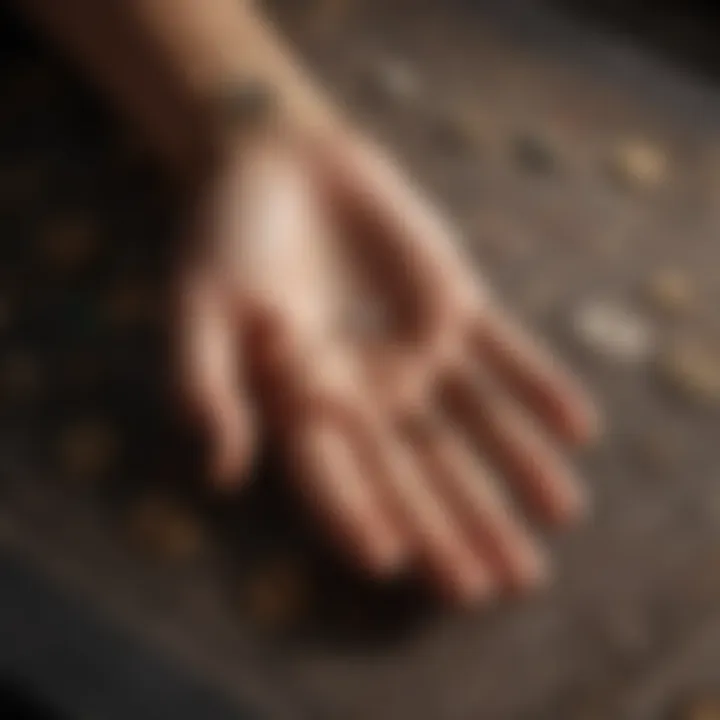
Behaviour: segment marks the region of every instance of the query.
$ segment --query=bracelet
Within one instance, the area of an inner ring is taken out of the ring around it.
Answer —
[[[232,132],[242,132],[262,129],[276,116],[278,108],[278,100],[275,90],[268,84],[258,80],[246,80],[228,84],[219,95],[216,103],[215,114],[219,119],[225,130]]]

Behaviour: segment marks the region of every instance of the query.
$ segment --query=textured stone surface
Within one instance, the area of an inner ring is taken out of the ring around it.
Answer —
[[[677,263],[702,286],[714,289],[720,264],[716,200],[700,182],[717,170],[707,165],[720,116],[718,97],[628,53],[605,50],[577,29],[517,15],[482,15],[474,3],[402,3],[356,3],[352,13],[338,13],[327,33],[303,35],[302,23],[289,29],[329,86],[378,132],[430,192],[436,193],[469,240],[482,239],[483,214],[499,236],[497,253],[479,244],[477,254],[498,293],[542,323],[540,328],[601,396],[610,432],[604,445],[581,462],[595,498],[595,516],[585,528],[552,540],[557,575],[551,591],[479,616],[452,617],[421,606],[418,588],[379,588],[341,572],[312,549],[304,553],[324,570],[315,598],[319,610],[292,643],[247,632],[251,615],[238,611],[237,591],[278,554],[315,547],[267,483],[273,474],[261,474],[247,500],[210,501],[197,490],[199,475],[187,440],[176,436],[166,401],[167,366],[154,341],[132,337],[97,318],[79,318],[80,310],[102,308],[108,281],[146,273],[152,288],[167,223],[150,198],[152,182],[128,156],[114,129],[93,114],[77,89],[57,82],[44,111],[54,133],[32,132],[36,90],[3,113],[0,158],[10,158],[0,171],[2,293],[12,310],[12,328],[1,336],[3,356],[27,351],[44,369],[43,407],[31,416],[0,406],[1,520],[13,551],[30,556],[74,592],[223,687],[230,697],[248,698],[269,716],[391,720],[505,720],[593,716],[642,720],[662,717],[692,690],[720,683],[718,469],[717,420],[664,388],[643,365],[620,368],[579,351],[566,326],[578,306],[599,296],[630,302],[653,269]],[[168,479],[168,494],[192,505],[217,551],[184,573],[144,559],[127,540],[125,523],[111,521],[119,506],[133,508],[159,474]],[[102,417],[124,438],[110,478],[83,492],[56,482],[63,468],[53,451],[58,433],[81,417]],[[361,75],[376,47],[395,49],[423,80],[422,101],[401,113],[396,104],[368,104]],[[424,130],[438,117],[424,108],[431,104],[442,110],[470,104],[484,109],[484,153],[449,153]],[[652,139],[665,161],[645,164],[643,193],[610,187],[603,163],[628,138]],[[41,238],[58,211],[90,213],[109,236],[102,247],[58,243],[60,263],[46,262]],[[528,176],[517,168],[508,150],[520,131],[551,129],[563,172]],[[639,467],[637,437],[648,437],[651,471]],[[612,253],[597,252],[593,238],[614,236]],[[282,19],[297,15],[299,4],[288,0],[276,13]],[[208,589],[198,610],[197,588]],[[516,250],[502,234],[520,238]]]

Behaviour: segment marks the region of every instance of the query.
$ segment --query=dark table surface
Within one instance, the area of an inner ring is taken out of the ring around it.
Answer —
[[[24,686],[38,681],[49,696],[86,717],[170,716],[205,701],[273,717],[461,719],[576,716],[654,718],[693,694],[709,693],[720,684],[720,524],[717,403],[667,390],[654,359],[632,365],[585,350],[573,328],[576,308],[597,299],[628,308],[657,334],[659,350],[687,336],[710,344],[717,337],[719,293],[720,94],[713,86],[587,26],[559,18],[539,3],[414,3],[414,13],[398,0],[386,3],[318,2],[308,11],[290,2],[276,4],[278,17],[321,75],[376,135],[385,140],[458,221],[484,269],[518,313],[543,331],[589,379],[606,406],[610,430],[606,443],[579,461],[593,486],[597,511],[579,532],[549,539],[557,558],[557,581],[549,592],[480,617],[456,617],[432,609],[412,587],[372,588],[332,565],[282,499],[273,469],[263,470],[249,498],[218,499],[198,487],[196,453],[178,433],[168,404],[162,336],[158,328],[174,217],[169,199],[139,143],[109,116],[58,60],[30,43],[3,44],[8,71],[0,80],[0,327],[2,398],[0,410],[0,663]],[[283,563],[304,577],[307,600],[287,633],[245,598],[267,567]],[[651,189],[625,188],[608,176],[607,161],[619,143],[637,138],[657,149],[668,164],[661,182]],[[648,304],[643,290],[655,271],[668,267],[691,279],[693,301],[684,314],[671,317]],[[420,86],[412,98],[377,92],[378,62],[408,63]],[[542,136],[553,158],[552,171],[538,174],[516,162],[517,139]],[[159,539],[146,526],[167,523],[173,526]]]

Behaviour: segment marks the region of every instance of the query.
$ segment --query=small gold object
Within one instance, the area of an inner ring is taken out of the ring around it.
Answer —
[[[654,308],[667,315],[675,316],[689,312],[693,307],[695,298],[693,284],[690,278],[677,268],[666,268],[658,271],[650,277],[647,287],[647,293],[648,299]]]
[[[171,496],[158,493],[143,497],[131,508],[128,523],[128,530],[132,541],[145,551],[160,559],[175,563],[189,561],[199,556],[204,545],[204,534],[201,524],[188,508]]]
[[[71,424],[62,430],[58,439],[57,451],[64,470],[71,477],[86,480],[100,477],[110,469],[116,460],[119,453],[119,439],[115,431],[102,420],[87,420]]]
[[[720,346],[700,338],[683,338],[670,346],[659,358],[659,370],[661,375],[671,387],[690,399],[705,404],[716,405],[720,403]]]
[[[307,613],[311,600],[311,587],[304,564],[292,558],[279,558],[272,561],[267,565],[258,569],[243,585],[241,602],[244,610],[252,620],[267,629],[280,629],[287,628],[302,619]]]
[[[661,148],[645,140],[638,139],[624,141],[618,145],[612,154],[609,163],[609,174],[621,186],[637,189],[652,189],[658,187],[666,180],[668,172],[668,158]]]

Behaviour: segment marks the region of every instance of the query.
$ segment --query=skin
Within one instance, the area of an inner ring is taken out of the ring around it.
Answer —
[[[179,388],[189,410],[211,440],[210,473],[215,484],[230,488],[242,484],[261,437],[275,443],[287,461],[289,480],[337,546],[375,577],[386,577],[411,570],[424,575],[442,596],[459,603],[490,602],[505,591],[532,588],[548,576],[548,561],[529,524],[531,516],[558,524],[575,520],[585,511],[586,499],[566,460],[564,448],[589,441],[598,432],[596,411],[572,375],[511,319],[461,251],[453,229],[381,150],[354,128],[324,97],[257,13],[233,0],[130,0],[122,5],[69,0],[60,14],[51,0],[30,0],[22,6],[79,60],[128,114],[139,121],[169,165],[199,180],[176,286],[175,338]],[[272,86],[278,107],[261,121],[248,125],[227,122],[211,108],[227,78],[250,77]]]

